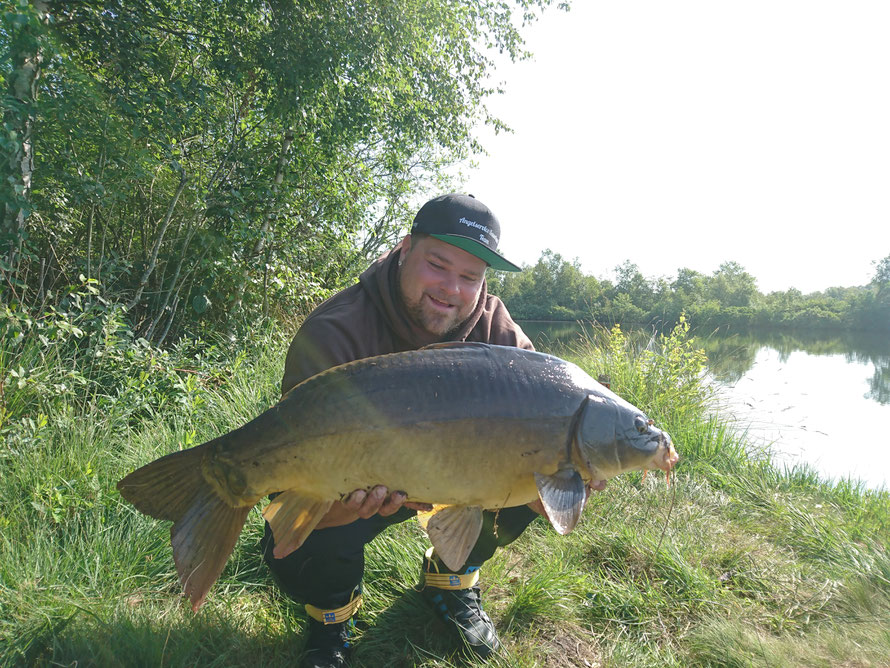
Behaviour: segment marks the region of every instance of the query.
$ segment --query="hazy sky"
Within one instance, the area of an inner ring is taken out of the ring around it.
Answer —
[[[489,152],[469,174],[466,188],[495,211],[502,224],[502,250],[514,262],[533,264],[546,247],[581,263],[585,273],[611,278],[615,266],[629,259],[647,276],[673,277],[684,266],[710,275],[723,261],[735,260],[757,279],[761,292],[797,287],[804,292],[867,283],[875,272],[872,262],[890,255],[890,1],[743,0],[577,0],[569,13],[552,9],[524,32],[535,60],[498,68],[497,78],[506,82],[507,94],[492,100],[489,108],[516,131],[511,135],[479,135]]]

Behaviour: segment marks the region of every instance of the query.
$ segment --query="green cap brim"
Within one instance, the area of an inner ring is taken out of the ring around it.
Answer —
[[[493,269],[498,270],[516,272],[523,271],[520,267],[507,260],[484,245],[474,239],[459,235],[437,234],[431,234],[430,236],[455,246],[483,260]]]

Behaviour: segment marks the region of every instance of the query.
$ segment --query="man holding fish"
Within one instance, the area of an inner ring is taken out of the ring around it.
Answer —
[[[365,545],[387,527],[417,514],[433,545],[423,561],[423,596],[478,656],[487,657],[499,647],[495,628],[479,603],[479,568],[499,547],[514,541],[540,512],[562,536],[576,527],[591,489],[602,489],[606,480],[627,471],[658,468],[669,472],[679,459],[670,438],[643,413],[570,362],[537,352],[497,298],[486,294],[485,268],[518,270],[497,253],[499,225],[489,210],[471,196],[448,195],[429,201],[416,216],[410,236],[361,275],[360,282],[329,299],[307,317],[293,341],[286,359],[282,400],[246,424],[192,448],[169,453],[128,474],[116,485],[122,496],[147,515],[172,522],[171,544],[180,582],[195,612],[201,607],[235,547],[250,510],[268,496],[263,554],[283,592],[304,604],[311,617],[303,666],[341,666],[348,658],[351,620],[360,604]]]
[[[357,359],[418,348],[442,341],[475,341],[533,350],[533,345],[498,298],[487,293],[484,275],[487,268],[516,272],[521,269],[497,253],[500,234],[499,222],[488,208],[472,196],[449,194],[428,201],[417,213],[410,232],[398,246],[363,272],[359,283],[332,297],[309,315],[295,337],[288,352],[282,387],[283,395],[300,382],[324,370]],[[304,666],[343,666],[348,655],[351,618],[361,602],[360,587],[364,565],[363,546],[386,528],[431,508],[425,504],[405,503],[405,493],[381,486],[355,490],[331,508],[300,548],[281,560],[272,556],[273,538],[267,523],[263,554],[284,593],[307,604],[310,619]],[[538,501],[534,510],[525,505],[501,510],[494,530],[494,512],[486,512],[482,532],[466,563],[454,572],[446,568],[431,549],[424,560],[423,595],[442,618],[454,624],[473,652],[484,657],[499,647],[495,627],[480,605],[479,568],[499,547],[515,540],[541,509]]]

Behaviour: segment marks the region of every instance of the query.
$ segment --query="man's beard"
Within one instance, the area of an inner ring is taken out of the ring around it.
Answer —
[[[407,301],[400,284],[397,284],[398,294],[401,304],[412,324],[435,336],[440,340],[447,340],[449,336],[458,330],[461,325],[469,316],[472,310],[466,314],[461,314],[458,306],[453,315],[433,313],[425,309],[422,304],[425,294],[421,294],[420,301],[412,304]]]

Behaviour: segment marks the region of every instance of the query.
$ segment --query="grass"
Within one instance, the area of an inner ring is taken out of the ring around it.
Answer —
[[[558,352],[582,364],[594,377],[608,374],[614,390],[642,408],[672,434],[683,458],[668,486],[663,475],[626,474],[592,497],[579,526],[568,536],[559,536],[542,520],[536,520],[515,544],[499,551],[483,569],[481,586],[505,647],[490,666],[890,666],[890,508],[889,496],[849,481],[825,483],[810,469],[778,470],[766,452],[750,452],[743,432],[708,411],[709,397],[699,378],[701,359],[682,331],[639,350],[619,331],[592,333],[590,346]],[[169,542],[169,525],[140,515],[115,492],[115,482],[133,468],[175,448],[193,445],[246,421],[275,400],[287,338],[267,331],[233,362],[226,354],[196,360],[193,349],[168,359],[148,356],[161,366],[140,380],[147,395],[134,411],[132,377],[116,374],[117,386],[82,383],[86,394],[26,385],[27,406],[7,375],[0,460],[0,665],[175,666],[294,665],[300,658],[306,613],[277,592],[258,552],[263,519],[253,511],[236,550],[201,611],[193,615],[180,597]],[[392,528],[368,546],[364,608],[360,611],[355,666],[440,666],[475,665],[456,650],[454,639],[415,592],[426,538],[414,521]],[[2,353],[7,369],[17,367],[15,348]],[[39,356],[32,347],[31,360],[62,364]]]

